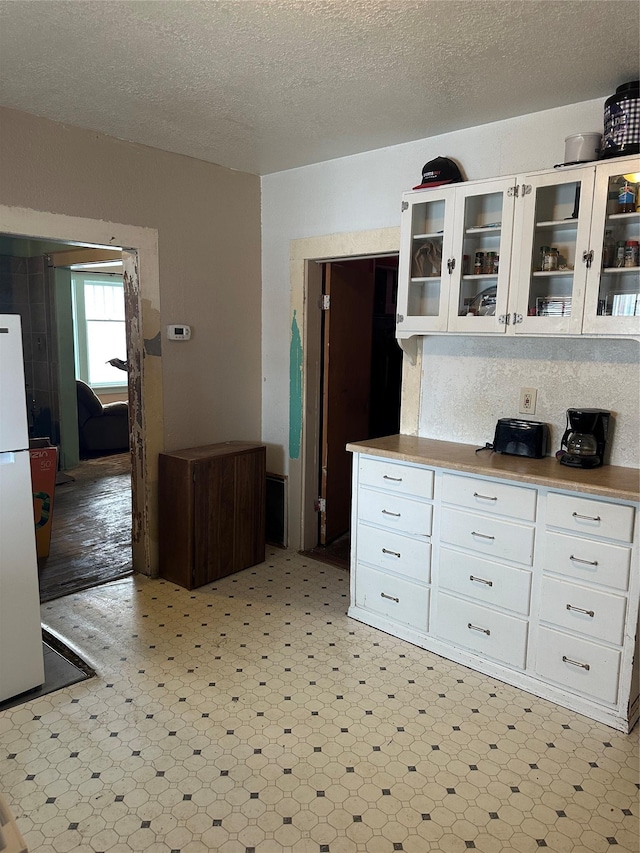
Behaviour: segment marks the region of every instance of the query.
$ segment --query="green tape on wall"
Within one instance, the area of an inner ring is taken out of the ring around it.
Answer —
[[[302,426],[302,344],[295,310],[294,310],[291,330],[290,353],[290,382],[289,425],[289,457],[297,460],[300,456]]]

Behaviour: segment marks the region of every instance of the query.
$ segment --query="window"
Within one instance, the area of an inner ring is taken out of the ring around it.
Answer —
[[[76,377],[101,390],[121,388],[127,384],[127,372],[110,365],[108,360],[116,358],[126,361],[126,340],[123,280],[121,275],[82,273],[73,273],[72,277],[75,347]]]

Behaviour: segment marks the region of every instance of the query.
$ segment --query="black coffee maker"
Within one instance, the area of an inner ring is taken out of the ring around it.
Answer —
[[[579,409],[570,407],[567,411],[567,422],[566,429],[561,441],[560,463],[571,467],[586,468],[594,468],[603,465],[606,445],[609,429],[610,412],[605,410],[588,408]]]

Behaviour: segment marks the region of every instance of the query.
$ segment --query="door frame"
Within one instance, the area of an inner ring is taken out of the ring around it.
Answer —
[[[127,225],[9,206],[0,205],[0,232],[17,236],[27,236],[35,239],[59,241],[69,244],[122,249],[125,296],[127,307],[127,351],[129,363],[129,396],[132,474],[132,558],[134,571],[151,576],[158,576],[157,486],[158,454],[163,451],[164,441],[158,251],[158,235],[155,229]]]
[[[294,240],[290,242],[290,375],[289,466],[289,509],[288,513],[289,547],[299,551],[315,547],[318,542],[317,513],[313,504],[318,496],[321,337],[321,314],[318,305],[322,291],[322,263],[353,260],[362,257],[388,256],[400,252],[400,227],[392,227],[366,231],[342,233]],[[403,360],[401,415],[400,431],[405,434],[417,434],[420,407],[421,347],[414,364],[405,356]]]

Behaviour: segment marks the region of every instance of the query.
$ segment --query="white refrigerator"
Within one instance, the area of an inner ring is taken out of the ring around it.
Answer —
[[[32,490],[28,433],[24,368],[20,316],[0,314],[0,702],[41,685],[44,681],[44,668]]]

